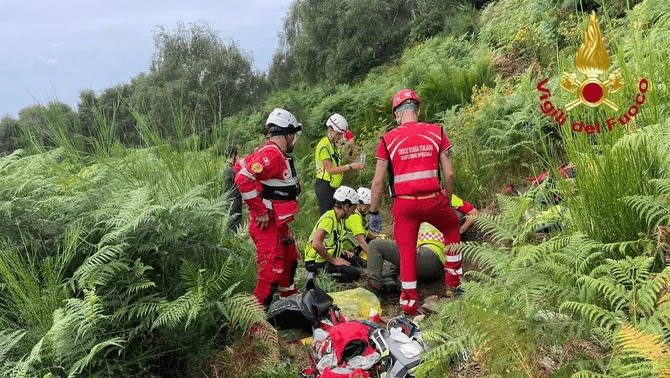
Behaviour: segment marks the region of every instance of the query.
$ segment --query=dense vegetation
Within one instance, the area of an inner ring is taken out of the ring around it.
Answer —
[[[669,99],[670,7],[665,1],[496,0],[489,3],[445,0],[343,1],[296,0],[286,16],[279,49],[268,73],[256,72],[248,54],[234,43],[225,43],[207,24],[197,23],[156,31],[156,52],[148,72],[98,94],[83,89],[76,111],[58,102],[22,109],[17,120],[5,115],[0,125],[0,377],[74,376],[222,376],[219,369],[231,367],[254,376],[296,376],[299,364],[281,364],[277,333],[263,326],[254,343],[249,343],[248,328],[263,321],[263,314],[248,294],[255,284],[254,247],[245,234],[226,234],[227,206],[221,199],[221,148],[234,143],[247,153],[264,139],[259,131],[268,112],[277,105],[292,110],[306,131],[294,151],[303,185],[302,210],[293,228],[302,246],[317,217],[311,183],[314,172],[312,148],[325,131],[322,121],[333,111],[346,116],[370,167],[347,182],[355,186],[370,183],[377,138],[395,123],[390,114],[391,95],[403,87],[414,87],[423,101],[422,119],[443,124],[454,146],[457,192],[487,212],[475,221],[485,240],[456,247],[480,269],[466,273],[465,295],[446,304],[424,327],[433,347],[421,369],[421,376],[503,376],[648,377],[669,375],[670,279],[666,253],[670,252],[670,148]],[[574,60],[591,11],[596,11],[614,69],[620,69],[625,86],[610,97],[621,109],[575,107],[562,127],[540,110],[538,83],[546,77],[555,105],[567,104],[575,96],[559,88],[562,73],[575,72]],[[524,184],[524,178],[569,162],[577,168],[577,179],[548,182],[518,198],[497,195],[507,184]],[[641,77],[652,83],[638,114],[626,124],[598,134],[573,133],[572,120],[593,124],[624,114],[635,101]],[[249,344],[266,359],[260,366],[228,351],[227,347]],[[539,218],[527,216],[543,211],[556,195],[562,198],[563,211]],[[550,233],[535,233],[539,224],[550,227]],[[259,367],[245,370],[240,361]]]

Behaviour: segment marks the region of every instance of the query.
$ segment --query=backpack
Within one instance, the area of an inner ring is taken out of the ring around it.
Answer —
[[[380,326],[368,321],[350,321],[340,314],[338,308],[334,307],[329,311],[328,316],[320,322],[314,331],[312,344],[309,352],[314,366],[313,373],[319,374],[318,378],[351,378],[355,377],[368,378],[370,374],[366,373],[375,367],[382,357],[370,340],[371,333]]]
[[[269,323],[275,327],[280,327],[286,329],[302,329],[311,332],[313,328],[328,311],[331,307],[333,303],[333,299],[324,291],[316,285],[313,279],[310,279],[302,292],[279,300],[271,304],[267,313],[267,319]]]
[[[387,329],[379,329],[372,333],[371,338],[377,349],[381,354],[381,363],[379,368],[380,378],[402,378],[411,377],[411,371],[421,363],[420,352],[427,350],[427,348],[420,338],[421,334],[419,326],[415,323],[401,316],[389,320],[387,325]]]

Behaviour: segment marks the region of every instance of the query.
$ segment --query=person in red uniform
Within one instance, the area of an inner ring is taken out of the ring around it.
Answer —
[[[460,243],[459,220],[449,203],[454,187],[454,178],[453,169],[449,154],[451,145],[440,125],[418,122],[420,111],[420,100],[414,91],[407,89],[397,92],[392,101],[392,110],[399,126],[387,132],[381,137],[376,153],[377,164],[372,184],[372,196],[369,227],[374,232],[381,232],[382,221],[378,211],[381,198],[383,180],[389,171],[389,185],[394,201],[392,209],[394,220],[394,232],[400,255],[400,275],[402,290],[400,297],[400,304],[406,314],[413,315],[418,309],[416,258],[417,236],[421,222],[428,222],[434,226],[444,235],[445,244]],[[448,258],[445,264],[445,283],[448,291],[454,292],[459,285],[462,272],[460,259]],[[445,190],[441,192],[440,179],[440,171],[445,185]],[[457,254],[447,250],[447,256]]]
[[[275,291],[279,289],[281,298],[297,293],[294,283],[295,272],[298,265],[298,253],[288,225],[298,211],[297,195],[301,192],[293,162],[289,154],[292,150],[301,131],[301,126],[290,112],[277,107],[269,115],[266,122],[266,128],[269,138],[266,143],[249,155],[239,160],[235,181],[243,200],[248,206],[250,215],[249,234],[256,246],[257,255],[258,281],[254,293],[260,304],[267,308]]]

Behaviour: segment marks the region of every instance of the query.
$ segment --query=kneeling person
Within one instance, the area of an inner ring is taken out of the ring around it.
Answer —
[[[417,257],[416,270],[417,278],[421,280],[430,282],[435,281],[441,278],[445,271],[445,262],[460,263],[460,255],[452,256],[445,256],[445,241],[442,233],[429,223],[422,223],[419,232],[416,250]],[[384,261],[388,261],[396,267],[400,268],[400,253],[397,245],[393,240],[376,239],[370,242],[367,262],[368,276],[368,289],[378,294],[382,286],[382,273]],[[447,275],[458,274],[460,277],[460,272],[451,272],[447,270]]]
[[[361,186],[357,191],[358,197],[358,205],[354,213],[347,218],[344,223],[345,229],[345,236],[343,239],[343,249],[352,251],[363,259],[367,260],[368,246],[369,242],[376,237],[375,233],[369,230],[367,219],[370,210],[371,190]]]
[[[342,250],[342,241],[344,234],[344,219],[354,212],[358,203],[358,193],[353,189],[346,186],[340,186],[333,196],[335,203],[332,209],[328,210],[320,217],[311,233],[305,256],[305,267],[308,272],[315,273],[322,269],[327,271],[335,280],[341,283],[349,283],[357,281],[361,276],[356,266],[363,267],[366,263],[351,251]]]

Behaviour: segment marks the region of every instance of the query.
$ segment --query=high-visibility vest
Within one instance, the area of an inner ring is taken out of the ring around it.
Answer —
[[[327,261],[311,246],[318,229],[324,229],[326,232],[325,238],[323,243],[328,254],[334,257],[340,257],[341,253],[341,239],[344,232],[342,222],[338,221],[334,210],[332,209],[325,212],[319,219],[313,229],[305,250],[305,262],[314,261],[317,263],[321,263]]]
[[[330,174],[324,169],[323,160],[330,160],[333,167],[339,166],[341,162],[341,158],[338,151],[331,141],[330,141],[327,136],[320,140],[316,147],[315,153],[316,173],[316,178],[328,181],[333,188],[337,188],[341,185],[343,177],[342,173],[334,174]]]
[[[443,234],[435,227],[428,223],[425,222],[421,224],[417,241],[417,248],[422,247],[427,247],[435,253],[443,265],[446,259],[445,254],[446,245],[445,247]]]

